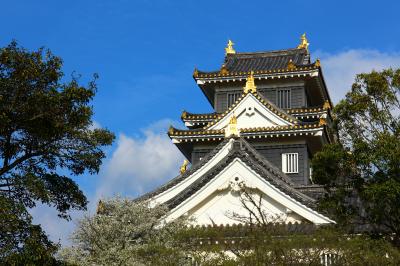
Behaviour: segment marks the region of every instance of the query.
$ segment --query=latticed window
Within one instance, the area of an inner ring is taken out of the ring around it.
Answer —
[[[277,92],[277,103],[278,107],[283,108],[291,108],[291,94],[290,89],[279,89]]]
[[[238,92],[234,92],[232,93],[228,93],[227,96],[227,102],[228,106],[226,107],[230,107],[233,103],[235,103],[238,98],[239,100],[239,98],[241,95],[242,94]]]
[[[283,153],[282,156],[282,171],[285,173],[298,173],[298,153]]]

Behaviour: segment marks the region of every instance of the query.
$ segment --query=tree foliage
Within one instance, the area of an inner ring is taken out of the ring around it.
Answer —
[[[326,145],[322,151],[316,154],[313,160],[314,179],[319,183],[325,185],[330,192],[320,205],[336,216],[338,220],[345,224],[367,223],[377,231],[386,231],[400,235],[400,210],[397,205],[400,201],[400,82],[400,70],[387,69],[380,72],[358,74],[350,91],[346,96],[334,109],[336,124],[340,137],[340,143]]]
[[[84,210],[88,201],[75,182],[71,179],[71,175],[79,175],[87,171],[92,174],[98,172],[101,162],[105,155],[101,148],[112,143],[114,135],[106,129],[94,129],[92,125],[93,108],[89,105],[96,92],[95,79],[86,86],[79,85],[78,78],[74,76],[68,82],[64,77],[61,58],[42,48],[35,51],[28,51],[14,42],[0,50],[0,200],[2,211],[14,215],[1,216],[1,222],[9,231],[3,233],[7,234],[5,243],[2,238],[0,249],[2,255],[17,252],[27,243],[27,239],[35,234],[41,236],[43,241],[48,242],[40,228],[32,231],[31,220],[26,210],[35,206],[39,202],[56,207],[60,217],[67,218],[69,209]],[[5,247],[7,253],[2,252]]]
[[[341,231],[337,231],[331,228],[319,228],[313,225],[291,224],[268,224],[228,226],[187,227],[189,221],[181,220],[166,224],[161,221],[168,210],[165,206],[156,206],[152,208],[145,202],[136,202],[129,199],[115,198],[106,201],[100,213],[84,217],[79,223],[77,228],[72,237],[74,246],[63,249],[59,256],[63,262],[74,265],[320,265],[328,256],[333,265],[397,265],[400,261],[400,252],[384,239],[375,240],[363,235],[348,235]]]
[[[196,257],[201,263],[201,265],[312,265],[398,265],[400,261],[400,252],[387,241],[383,239],[377,240],[372,239],[367,236],[358,235],[346,236],[343,232],[324,228],[311,233],[302,233],[300,232],[287,234],[277,233],[264,226],[255,227],[245,238],[234,238],[218,237],[218,233],[211,229],[206,235],[214,235],[209,242],[219,244],[206,244],[201,247],[208,252],[209,256]]]
[[[79,221],[76,231],[72,235],[73,246],[62,250],[60,255],[63,260],[69,263],[80,265],[167,265],[175,265],[180,260],[184,260],[184,254],[178,249],[175,234],[181,230],[184,226],[184,221],[180,220],[166,224],[162,224],[162,217],[168,212],[165,206],[157,206],[150,208],[146,202],[136,202],[130,199],[116,198],[103,201],[103,207],[100,213],[93,215],[87,215]]]

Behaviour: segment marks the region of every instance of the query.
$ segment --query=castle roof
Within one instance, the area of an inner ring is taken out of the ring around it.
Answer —
[[[152,200],[158,203],[164,203],[172,210],[182,205],[200,191],[218,178],[219,174],[230,166],[233,162],[238,160],[254,172],[262,179],[288,197],[298,202],[300,208],[306,208],[311,215],[316,215],[326,223],[334,222],[316,211],[316,200],[310,196],[306,195],[307,187],[297,186],[291,181],[289,177],[257,152],[247,141],[240,137],[226,139],[205,157],[201,162],[185,172],[179,175],[166,184],[149,193],[144,195],[136,200]],[[220,155],[223,150],[227,151],[222,156]]]

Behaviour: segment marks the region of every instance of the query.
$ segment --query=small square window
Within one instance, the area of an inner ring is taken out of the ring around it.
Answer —
[[[282,156],[282,171],[285,173],[298,173],[298,153],[283,153]]]

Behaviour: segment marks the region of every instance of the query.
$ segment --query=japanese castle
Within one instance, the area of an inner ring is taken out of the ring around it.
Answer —
[[[266,217],[279,217],[279,223],[309,223],[317,225],[336,223],[316,209],[316,199],[322,195],[323,190],[320,186],[313,184],[310,161],[314,154],[322,149],[323,144],[336,142],[336,132],[332,129],[331,108],[332,104],[326,85],[319,60],[312,61],[308,48],[309,44],[304,33],[297,48],[262,52],[235,52],[232,41],[226,45],[224,62],[218,71],[205,72],[195,69],[193,75],[195,81],[213,108],[213,113],[196,114],[184,111],[181,117],[187,129],[170,128],[168,134],[172,141],[187,159],[180,169],[180,174],[152,192],[143,195],[140,199],[147,200],[152,204],[167,204],[170,210],[166,218],[167,222],[183,216],[191,218],[195,225],[229,225],[245,223],[237,217],[256,216],[254,209],[258,207]],[[243,197],[244,190],[256,197],[258,205],[249,207]]]

